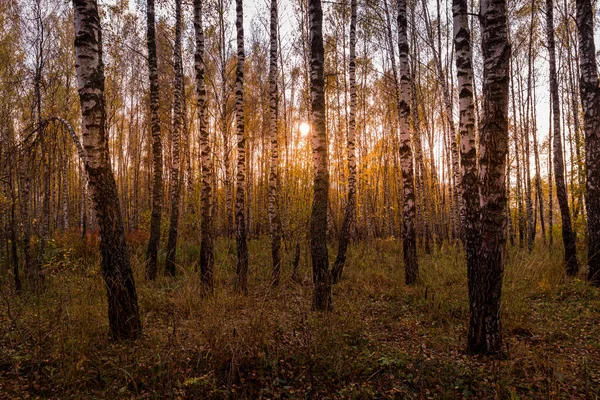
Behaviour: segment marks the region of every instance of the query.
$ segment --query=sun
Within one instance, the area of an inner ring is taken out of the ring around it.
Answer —
[[[304,122],[302,122],[299,127],[299,128],[301,135],[301,136],[306,137],[310,131],[310,126],[308,123]]]

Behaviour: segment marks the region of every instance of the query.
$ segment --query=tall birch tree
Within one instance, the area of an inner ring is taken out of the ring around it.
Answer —
[[[108,133],[106,129],[106,112],[104,90],[104,67],[102,57],[102,36],[100,19],[96,0],[74,0],[75,49],[77,78],[82,118],[82,130],[83,144],[86,154],[85,168],[87,173],[97,220],[100,228],[100,246],[102,273],[108,297],[108,312],[110,332],[114,339],[135,339],[141,334],[141,328],[135,284],[128,254],[116,183],[112,172],[108,147]]]
[[[508,144],[509,64],[511,49],[508,39],[507,13],[506,0],[481,0],[481,26],[483,61],[483,103],[480,128],[479,163],[480,201],[480,242],[477,267],[468,271],[468,278],[470,313],[467,348],[469,352],[479,354],[499,354],[502,350],[502,339],[500,315],[500,306],[506,239],[506,225],[505,210],[507,205],[505,166]]]
[[[594,285],[600,286],[600,89],[598,85],[598,74],[593,24],[594,11],[590,0],[576,0],[576,16],[579,35],[580,93],[584,114],[586,177],[586,207],[588,222],[588,263],[589,267],[588,278]]]
[[[235,108],[237,143],[236,203],[235,208],[236,230],[237,258],[237,273],[236,290],[241,293],[247,294],[248,290],[247,284],[248,276],[248,257],[246,224],[245,207],[246,185],[246,144],[244,118],[244,64],[245,60],[244,41],[243,12],[243,0],[236,0],[237,56],[236,78],[235,85],[236,97]]]

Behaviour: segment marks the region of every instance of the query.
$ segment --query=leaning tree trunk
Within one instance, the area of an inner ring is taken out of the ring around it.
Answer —
[[[479,354],[499,354],[502,349],[502,341],[500,317],[500,306],[506,238],[506,224],[505,211],[507,203],[505,185],[505,166],[508,142],[509,63],[511,50],[508,38],[506,0],[481,0],[482,47],[484,67],[483,76],[483,109],[480,133],[479,171],[480,187],[480,245],[476,267],[468,272],[468,278],[470,313],[467,348],[469,352]]]
[[[205,54],[204,35],[202,23],[202,0],[194,0],[194,22],[196,46],[195,63],[198,118],[200,136],[201,170],[201,234],[200,263],[201,281],[208,293],[212,293],[214,286],[213,270],[214,262],[214,235],[212,211],[212,180],[213,176],[210,144],[207,126],[207,94],[205,80],[205,65],[204,58]]]
[[[590,0],[577,0],[577,23],[579,34],[580,73],[580,95],[584,112],[584,122],[586,153],[586,208],[588,219],[588,263],[589,267],[588,278],[594,285],[600,286],[600,89],[598,85],[598,72],[595,58],[596,54],[594,41],[593,18],[593,10]]]
[[[157,66],[157,58],[155,32],[155,0],[147,0],[147,38],[150,93],[151,126],[152,140],[153,168],[152,205],[150,227],[150,236],[146,256],[146,275],[148,279],[154,280],[157,273],[157,266],[158,250],[160,242],[160,237],[163,195],[163,180],[162,149],[161,132],[159,110],[159,90]]]
[[[236,82],[235,86],[236,94],[236,123],[237,145],[236,203],[235,208],[236,230],[237,258],[237,273],[236,290],[240,293],[247,294],[248,290],[247,284],[248,276],[248,255],[246,231],[245,202],[246,176],[246,166],[244,109],[243,105],[244,99],[244,64],[245,60],[244,43],[243,14],[243,0],[236,0],[237,55]]]
[[[461,139],[462,178],[461,182],[465,211],[465,246],[468,276],[472,275],[478,265],[478,250],[480,245],[479,226],[479,192],[475,127],[475,108],[473,94],[473,77],[471,35],[468,20],[468,9],[467,0],[453,0],[454,41],[456,50],[456,62],[459,96],[459,132]]]
[[[166,259],[165,272],[171,276],[175,276],[176,271],[175,266],[179,216],[179,209],[181,193],[180,170],[180,141],[182,122],[182,66],[181,43],[181,0],[176,0],[176,4],[174,58],[174,90],[173,113],[172,146],[171,189],[171,209],[170,224],[167,243],[167,255]]]
[[[566,271],[568,275],[573,276],[577,274],[579,269],[576,253],[575,237],[572,228],[564,175],[564,167],[563,154],[560,125],[560,108],[559,91],[557,79],[555,51],[554,25],[553,22],[553,0],[546,0],[546,29],[548,45],[550,73],[549,71],[550,85],[550,92],[552,99],[553,127],[553,150],[554,172],[557,197],[562,219],[562,234],[565,253]]]
[[[410,126],[410,110],[411,80],[409,66],[409,51],[407,29],[407,16],[406,12],[407,4],[406,0],[397,0],[398,14],[397,20],[398,26],[399,74],[400,100],[398,106],[399,113],[400,141],[399,151],[403,186],[403,222],[402,237],[405,268],[405,274],[406,284],[410,285],[415,283],[419,280],[418,262],[416,248],[415,225],[415,218],[416,210],[414,189]]]
[[[310,59],[310,86],[311,100],[312,146],[314,169],[314,193],[310,224],[310,235],[314,290],[313,301],[313,309],[323,311],[332,310],[331,287],[331,275],[329,268],[327,242],[327,220],[329,181],[325,112],[324,79],[323,12],[322,12],[321,0],[309,0]]]
[[[348,126],[347,149],[348,168],[349,172],[348,181],[348,195],[346,207],[340,235],[338,253],[332,271],[332,283],[337,283],[341,278],[346,258],[346,253],[350,240],[350,236],[351,228],[354,222],[356,210],[356,179],[357,170],[355,149],[356,131],[356,114],[357,104],[356,81],[356,34],[357,12],[357,0],[351,0],[350,44],[349,55],[349,78],[350,104]]]
[[[274,285],[278,285],[280,280],[281,260],[280,250],[282,239],[282,231],[281,220],[279,212],[278,201],[280,199],[279,188],[278,163],[279,149],[277,134],[278,102],[279,98],[278,93],[278,15],[277,0],[271,0],[270,39],[270,59],[269,82],[270,89],[269,112],[269,121],[271,156],[269,179],[268,210],[269,218],[272,254],[272,281]]]
[[[77,76],[82,117],[83,146],[86,152],[86,160],[85,164],[100,230],[100,246],[102,273],[107,292],[110,333],[114,339],[135,339],[141,334],[141,327],[135,285],[128,254],[116,183],[111,168],[108,147],[108,135],[105,129],[106,123],[106,116],[104,90],[104,71],[102,57],[101,25],[96,0],[74,0],[75,47]]]

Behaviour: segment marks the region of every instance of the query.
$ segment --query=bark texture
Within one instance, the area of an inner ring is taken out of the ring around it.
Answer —
[[[467,348],[469,352],[479,354],[497,354],[502,352],[502,340],[500,314],[500,306],[506,236],[506,225],[505,211],[507,203],[505,185],[505,166],[508,144],[509,65],[511,49],[508,39],[506,0],[481,0],[482,47],[484,67],[483,78],[483,104],[480,134],[479,170],[480,192],[480,231],[481,245],[479,249],[477,266],[468,272],[470,316]]]
[[[198,120],[200,135],[201,169],[201,235],[200,262],[201,281],[207,291],[212,293],[214,286],[213,270],[214,264],[214,236],[212,206],[212,181],[213,177],[210,142],[207,126],[207,93],[205,81],[205,64],[204,60],[205,54],[204,34],[202,22],[202,0],[194,0],[194,21],[196,48],[195,59],[196,85],[197,98]]]
[[[140,335],[141,329],[135,284],[127,250],[117,188],[111,168],[108,147],[108,136],[105,129],[106,117],[104,90],[104,71],[102,57],[102,44],[100,20],[96,0],[74,0],[75,47],[76,57],[76,69],[82,117],[82,128],[83,144],[86,154],[86,169],[100,231],[100,246],[102,273],[107,292],[110,333],[114,339],[135,339]]]
[[[171,207],[170,224],[167,243],[167,251],[165,271],[169,276],[175,276],[176,270],[175,265],[178,233],[179,211],[181,193],[180,170],[180,147],[182,123],[182,78],[181,31],[181,0],[176,0],[174,59],[174,89],[173,112],[172,145],[171,188]]]
[[[281,219],[279,211],[279,201],[280,197],[279,188],[279,177],[278,173],[279,161],[279,147],[277,133],[278,111],[279,94],[278,87],[278,15],[277,0],[271,0],[270,29],[270,59],[269,82],[270,97],[269,102],[269,120],[270,142],[271,157],[270,161],[269,180],[268,210],[271,241],[272,265],[272,283],[277,286],[280,282],[281,268],[281,256],[280,252],[282,239],[282,230]]]
[[[477,268],[478,260],[477,254],[480,245],[479,226],[479,193],[475,125],[475,107],[473,95],[473,75],[471,37],[468,21],[468,9],[467,0],[453,0],[454,41],[456,52],[456,62],[459,96],[459,132],[461,139],[462,178],[461,182],[465,211],[464,221],[465,225],[465,246],[467,262],[467,270],[470,274]]]
[[[236,290],[240,293],[247,294],[248,290],[248,257],[246,223],[245,208],[246,184],[246,148],[244,114],[244,64],[245,60],[244,41],[243,14],[243,0],[236,0],[237,55],[236,82],[235,81],[236,101],[235,106],[237,145],[236,201],[235,208],[236,230],[237,260],[237,273]]]
[[[402,174],[403,202],[402,220],[403,224],[402,235],[403,251],[405,266],[405,280],[408,285],[414,284],[419,280],[418,262],[416,249],[415,218],[416,211],[414,185],[414,176],[411,145],[410,118],[411,81],[409,61],[409,50],[407,28],[407,0],[398,0],[397,4],[398,12],[397,22],[398,26],[399,72],[400,100],[398,106],[399,111],[400,143],[399,148],[400,162]]]
[[[584,112],[584,124],[586,152],[585,156],[586,166],[586,208],[588,220],[588,263],[589,267],[588,278],[594,285],[600,286],[600,89],[598,85],[598,73],[596,61],[596,53],[594,40],[593,19],[594,15],[591,0],[576,0],[577,14],[577,23],[579,35],[580,95]]]
[[[348,125],[347,150],[347,158],[349,175],[348,178],[348,190],[346,207],[340,235],[338,253],[332,271],[332,282],[335,284],[341,279],[346,259],[346,254],[350,239],[351,229],[354,223],[356,211],[356,191],[357,169],[355,143],[356,139],[356,117],[357,103],[356,80],[356,35],[357,13],[357,0],[351,0],[351,8],[350,35],[349,42],[350,46],[349,53],[349,80],[350,102]]]
[[[309,0],[310,71],[311,119],[311,131],[314,173],[314,193],[310,224],[310,239],[314,289],[313,300],[313,309],[321,311],[327,311],[332,309],[331,289],[331,274],[329,270],[327,239],[327,220],[329,181],[328,162],[328,150],[326,132],[324,82],[323,14],[320,0]]]
[[[575,237],[573,232],[564,175],[564,164],[560,120],[560,102],[556,66],[555,45],[553,15],[553,0],[546,0],[546,28],[549,57],[549,62],[550,92],[552,99],[553,129],[553,163],[557,197],[562,219],[562,235],[565,253],[564,252],[567,275],[573,276],[577,274],[579,269],[576,253]]]
[[[163,181],[162,148],[161,130],[159,112],[159,88],[157,66],[157,57],[155,33],[155,0],[147,0],[147,38],[150,91],[151,128],[152,140],[153,170],[152,198],[150,228],[150,236],[146,256],[146,277],[150,280],[154,280],[157,274],[157,264],[158,252],[160,241],[160,234],[163,200]]]

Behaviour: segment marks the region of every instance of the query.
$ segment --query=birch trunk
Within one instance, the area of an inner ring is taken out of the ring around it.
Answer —
[[[107,292],[110,333],[114,339],[135,339],[141,334],[141,329],[135,285],[128,254],[118,197],[117,188],[111,168],[108,150],[108,136],[106,130],[106,115],[104,91],[104,68],[102,58],[102,45],[100,19],[96,0],[74,0],[75,49],[76,57],[76,68],[82,116],[83,145],[87,157],[85,165],[88,176],[97,218],[100,228],[100,246],[102,273]]]
[[[598,73],[596,61],[596,53],[594,41],[593,16],[593,9],[590,0],[576,0],[577,12],[577,23],[579,35],[580,73],[580,95],[584,113],[584,124],[586,152],[585,156],[586,166],[586,208],[588,219],[588,263],[589,267],[588,280],[595,285],[600,287],[600,89],[598,85]]]
[[[147,38],[150,91],[151,130],[152,138],[153,170],[152,196],[150,230],[150,236],[146,256],[146,277],[150,280],[154,280],[157,273],[157,265],[158,251],[160,243],[160,237],[163,200],[163,180],[162,147],[160,119],[159,112],[159,105],[160,99],[157,66],[157,59],[155,29],[155,0],[147,0]]]
[[[328,159],[328,146],[326,132],[324,82],[323,14],[321,0],[309,0],[310,73],[311,125],[312,146],[314,173],[314,193],[310,224],[310,238],[314,288],[313,303],[313,310],[326,311],[332,309],[331,286],[331,275],[329,268],[327,242],[327,223],[329,182]]]
[[[356,34],[357,12],[357,0],[351,0],[351,8],[349,61],[349,79],[350,103],[348,125],[347,150],[348,172],[349,170],[347,201],[345,212],[340,235],[338,253],[332,271],[332,283],[336,283],[341,279],[344,266],[346,259],[346,254],[350,239],[351,228],[354,222],[356,210],[356,172],[357,170],[355,149],[356,133],[356,114],[357,104],[356,81]]]
[[[173,112],[172,145],[171,188],[171,209],[170,224],[167,243],[167,254],[166,259],[165,272],[171,276],[175,276],[176,271],[175,267],[179,216],[179,210],[181,193],[180,164],[180,146],[182,122],[182,78],[181,31],[181,0],[176,0],[175,33],[174,56],[174,89]]]
[[[280,197],[279,188],[279,177],[278,173],[279,161],[279,145],[277,135],[278,109],[279,96],[278,85],[278,15],[277,0],[271,0],[270,31],[270,59],[269,82],[270,95],[269,104],[269,123],[271,156],[269,174],[268,212],[271,241],[272,267],[272,283],[278,286],[280,280],[281,260],[280,250],[282,239],[282,231],[281,220],[279,210],[279,201]]]
[[[468,20],[468,9],[467,0],[453,0],[454,41],[456,52],[456,62],[459,96],[459,132],[461,139],[462,178],[461,183],[463,191],[462,195],[465,209],[465,245],[468,275],[472,275],[477,268],[478,259],[477,254],[480,245],[479,226],[479,192],[475,127],[475,107],[473,95],[473,77],[471,35]]]
[[[245,60],[244,41],[243,12],[243,0],[236,0],[237,55],[236,82],[235,81],[236,98],[235,109],[236,123],[237,145],[236,201],[235,208],[236,230],[237,260],[237,273],[236,290],[240,293],[247,294],[248,290],[247,278],[248,272],[248,257],[246,223],[245,209],[246,183],[246,148],[244,117],[244,64]]]
[[[200,135],[201,169],[201,234],[200,263],[201,281],[208,293],[212,293],[214,286],[213,270],[214,264],[214,228],[212,208],[212,184],[213,174],[207,118],[207,93],[205,81],[205,64],[204,60],[205,54],[205,39],[202,22],[202,0],[194,0],[194,21],[196,48],[195,61],[198,123]]]
[[[416,211],[414,185],[414,177],[411,144],[410,119],[411,79],[409,65],[409,50],[407,30],[407,0],[398,0],[397,4],[398,12],[397,20],[398,28],[399,72],[399,78],[400,100],[398,105],[400,134],[399,152],[403,187],[403,216],[402,233],[403,251],[405,266],[405,280],[408,285],[414,284],[419,280],[418,262],[416,249],[415,220]]]
[[[553,17],[553,0],[546,0],[546,29],[549,57],[549,64],[550,92],[552,99],[553,127],[553,145],[554,173],[558,203],[561,211],[562,227],[562,235],[565,252],[566,271],[568,275],[573,276],[577,274],[579,269],[576,253],[575,237],[572,228],[564,175],[564,166],[560,124],[560,110],[559,89],[557,79],[555,48],[554,28]]]
[[[483,99],[482,120],[480,126],[479,176],[480,190],[480,243],[477,266],[468,272],[470,315],[467,351],[477,354],[497,354],[502,352],[502,340],[500,316],[500,306],[506,236],[506,224],[505,211],[507,201],[505,191],[505,166],[508,142],[509,63],[511,51],[508,35],[506,0],[481,0],[482,45],[484,69],[483,80]]]

